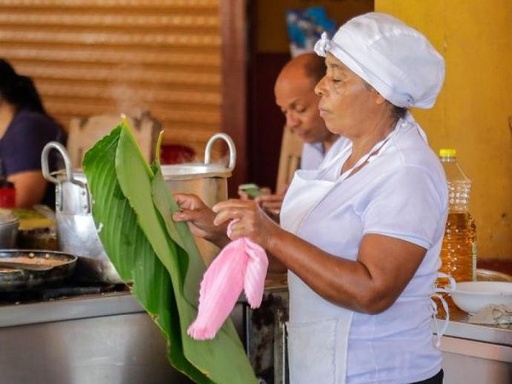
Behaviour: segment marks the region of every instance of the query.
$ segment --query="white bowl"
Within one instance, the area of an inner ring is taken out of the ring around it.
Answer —
[[[491,304],[500,305],[512,305],[512,282],[480,281],[473,281],[471,282],[457,282],[455,291],[451,293],[454,303],[462,310],[470,314],[474,314]]]

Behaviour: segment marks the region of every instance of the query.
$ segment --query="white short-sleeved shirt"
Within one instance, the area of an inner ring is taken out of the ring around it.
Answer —
[[[300,165],[300,169],[318,169],[318,167],[324,158],[325,154],[324,148],[322,142],[316,142],[314,143],[304,143],[301,155]]]
[[[350,153],[350,145],[345,147],[336,161],[330,161],[319,171],[298,171],[310,178],[334,183],[332,189],[306,216],[296,234],[305,240],[334,255],[352,260],[357,259],[360,242],[365,234],[376,233],[409,241],[427,249],[426,256],[413,278],[395,303],[388,310],[376,315],[354,313],[348,342],[347,383],[364,383],[368,382],[391,383],[421,381],[436,374],[441,369],[441,353],[433,344],[431,326],[431,298],[440,262],[439,255],[447,212],[447,194],[446,181],[441,164],[420,133],[421,129],[409,114],[407,119],[400,120],[395,130],[377,155],[357,173],[343,180],[339,176],[342,165]],[[320,297],[290,271],[289,276],[290,304],[290,323],[309,324],[328,319],[335,319],[340,308]],[[318,334],[311,334],[311,338],[318,338]],[[383,262],[388,255],[382,254]]]
[[[319,168],[326,157],[328,157],[339,152],[345,145],[349,144],[349,140],[343,137],[339,137],[332,145],[330,149],[325,153],[323,143],[319,142],[313,143],[304,143],[301,155],[300,169],[305,170],[315,170]]]

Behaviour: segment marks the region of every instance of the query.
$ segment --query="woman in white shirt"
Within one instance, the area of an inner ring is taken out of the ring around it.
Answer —
[[[409,107],[432,108],[444,80],[444,60],[422,34],[393,17],[380,13],[369,13],[352,19],[342,26],[331,41],[324,35],[314,49],[325,58],[327,73],[316,87],[321,115],[330,131],[349,139],[350,143],[324,161],[320,170],[297,171],[284,199],[279,227],[254,202],[237,200],[221,202],[210,211],[195,196],[176,195],[183,212],[173,215],[174,220],[188,221],[193,231],[220,245],[226,244],[225,226],[230,220],[238,219],[231,227],[231,238],[247,237],[262,246],[272,258],[275,268],[279,265],[287,270],[290,299],[289,324],[289,366],[291,383],[442,383],[441,353],[435,344],[431,328],[432,311],[431,299],[440,262],[439,255],[447,212],[447,194],[446,181],[440,162],[428,145],[423,131],[408,111]]]

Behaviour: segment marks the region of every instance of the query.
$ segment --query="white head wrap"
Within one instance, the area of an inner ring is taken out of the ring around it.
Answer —
[[[427,109],[433,106],[444,82],[445,68],[444,59],[422,34],[390,15],[372,12],[353,18],[340,27],[332,39],[328,39],[327,34],[323,33],[321,38],[315,45],[315,52],[321,56],[326,56],[327,51],[342,62],[355,73],[367,82],[385,98],[394,105],[405,108],[414,107]]]

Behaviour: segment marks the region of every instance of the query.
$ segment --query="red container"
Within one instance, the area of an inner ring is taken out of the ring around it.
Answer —
[[[177,145],[167,144],[161,146],[161,151],[160,158],[161,164],[177,164],[191,162],[195,160],[196,156],[195,151],[191,148],[187,146],[181,145]]]
[[[16,204],[16,192],[13,184],[11,182],[7,185],[0,186],[0,207],[5,208],[15,208]]]

